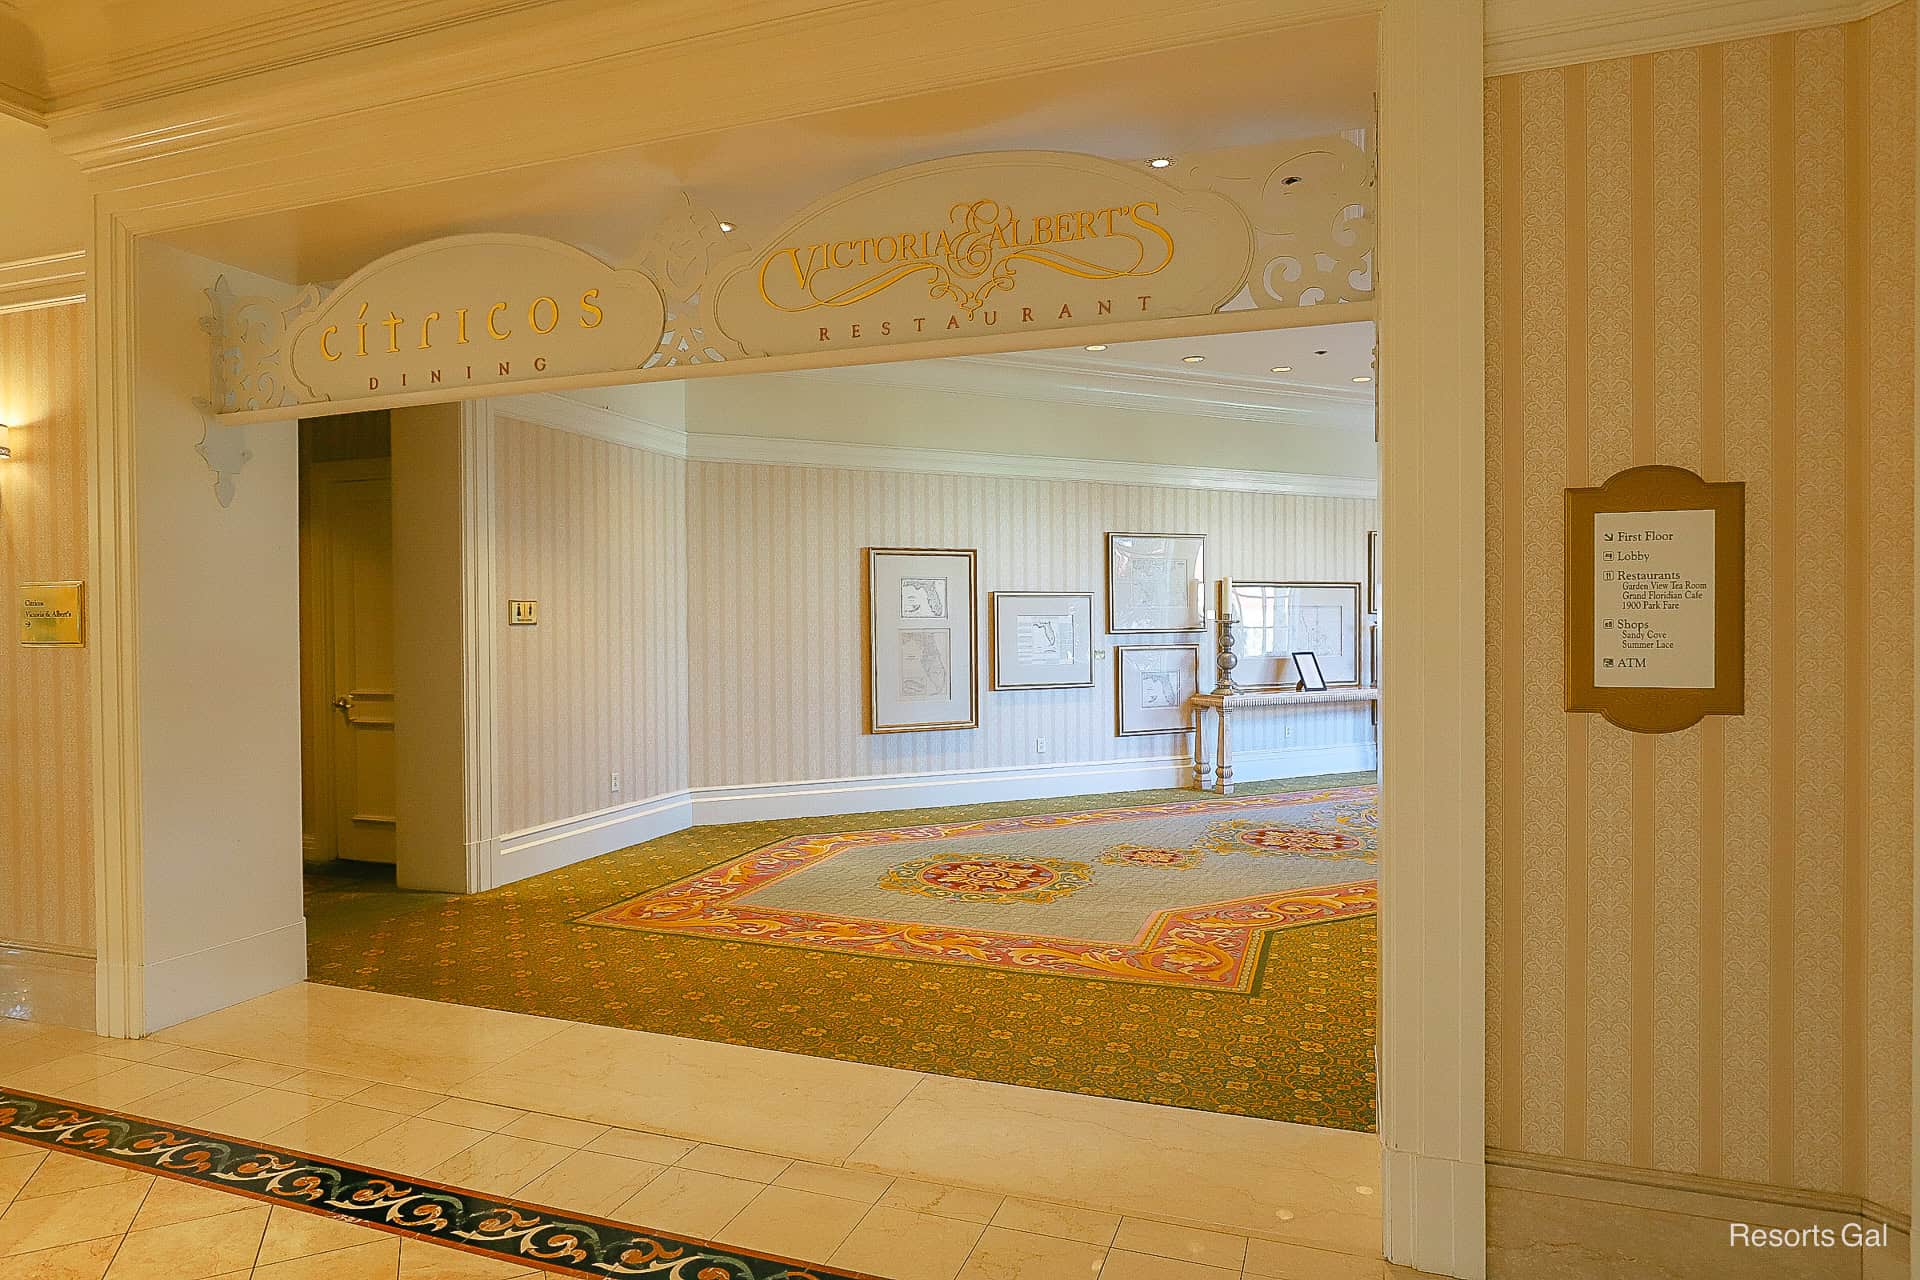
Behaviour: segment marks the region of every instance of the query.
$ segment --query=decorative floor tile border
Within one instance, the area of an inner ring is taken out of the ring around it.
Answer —
[[[1371,800],[1377,788],[1357,786],[1324,790],[1228,797],[794,836],[574,919],[584,925],[1062,976],[1246,993],[1252,989],[1265,937],[1276,929],[1372,914],[1377,910],[1377,881],[1370,878],[1169,909],[1154,914],[1131,941],[1092,940],[939,925],[763,906],[742,900],[747,894],[807,870],[852,848],[1110,824],[1139,818]]]
[[[562,1275],[589,1277],[644,1277],[648,1280],[877,1280],[871,1275],[746,1252],[712,1242],[682,1238],[543,1206],[481,1194],[428,1181],[92,1107],[0,1086],[0,1138],[154,1174]]]

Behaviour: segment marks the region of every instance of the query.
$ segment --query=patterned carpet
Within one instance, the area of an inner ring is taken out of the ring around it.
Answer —
[[[753,854],[828,834],[882,832],[1156,805],[1193,806],[1195,791],[1161,791],[694,828],[485,894],[464,897],[323,890],[309,896],[310,972],[318,982],[937,1073],[1352,1129],[1372,1129],[1377,954],[1374,917],[1351,899],[1322,923],[1255,929],[1229,983],[1140,982],[882,948],[861,952],[799,941],[784,946],[676,930],[604,926],[627,909],[712,872],[753,865]],[[1283,831],[1272,796],[1353,786],[1363,788],[1301,809],[1300,831],[1333,826],[1340,812],[1367,827],[1368,846],[1308,885],[1371,889],[1371,774],[1254,784],[1195,813],[1204,830],[1230,819],[1259,819],[1258,830]],[[1026,893],[1036,872],[999,870],[1000,884]],[[962,874],[969,892],[992,880],[971,867]],[[958,883],[950,872],[933,882],[950,889]],[[1161,854],[1192,852],[1161,843]]]

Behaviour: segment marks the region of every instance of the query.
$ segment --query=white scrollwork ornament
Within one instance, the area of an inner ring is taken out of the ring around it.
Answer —
[[[706,284],[714,264],[732,249],[718,217],[683,191],[623,265],[646,273],[659,286],[666,303],[666,324],[658,349],[643,367],[650,368],[717,363],[742,353],[713,323],[706,300]]]
[[[1264,308],[1371,299],[1373,295],[1372,256],[1376,240],[1374,160],[1369,152],[1343,135],[1329,136],[1211,153],[1168,174],[1180,187],[1216,191],[1231,198],[1247,215],[1255,231],[1255,254],[1244,292],[1234,305]]]
[[[211,384],[218,413],[277,407],[300,402],[299,392],[287,371],[284,337],[295,320],[319,303],[323,293],[318,285],[305,285],[291,301],[282,302],[268,297],[235,295],[223,275],[205,292],[212,309],[201,320],[201,328],[209,335],[212,366]]]
[[[234,500],[237,476],[252,457],[244,426],[217,423],[213,414],[298,404],[299,393],[287,382],[284,339],[292,322],[321,300],[318,286],[307,285],[288,303],[265,297],[235,295],[223,274],[205,293],[212,310],[199,321],[209,340],[212,401],[196,400],[206,420],[203,438],[195,448],[214,475],[214,493],[220,506],[228,508]]]

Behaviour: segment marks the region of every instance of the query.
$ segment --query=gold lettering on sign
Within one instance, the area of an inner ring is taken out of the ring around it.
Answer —
[[[83,586],[78,582],[20,583],[17,588],[19,615],[19,644],[37,647],[77,647],[84,644]]]
[[[949,212],[949,226],[779,248],[760,263],[759,295],[771,308],[790,313],[858,304],[911,278],[921,278],[930,299],[948,301],[972,319],[992,295],[1018,285],[1017,264],[1029,263],[1081,280],[1100,281],[1149,277],[1166,268],[1175,258],[1174,238],[1159,221],[1159,202],[1151,200],[1094,209],[1080,209],[1023,217],[1001,201],[985,198],[956,203]],[[850,281],[839,273],[870,268]]]

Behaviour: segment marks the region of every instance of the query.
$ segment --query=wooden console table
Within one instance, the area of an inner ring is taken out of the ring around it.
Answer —
[[[1199,694],[1189,700],[1193,729],[1193,754],[1195,785],[1203,790],[1212,789],[1224,795],[1234,792],[1231,746],[1231,724],[1234,713],[1247,709],[1363,702],[1378,703],[1378,688],[1360,687],[1311,692],[1272,691],[1246,692],[1224,695],[1215,693]],[[1206,756],[1206,716],[1211,711],[1217,719],[1217,768]]]

